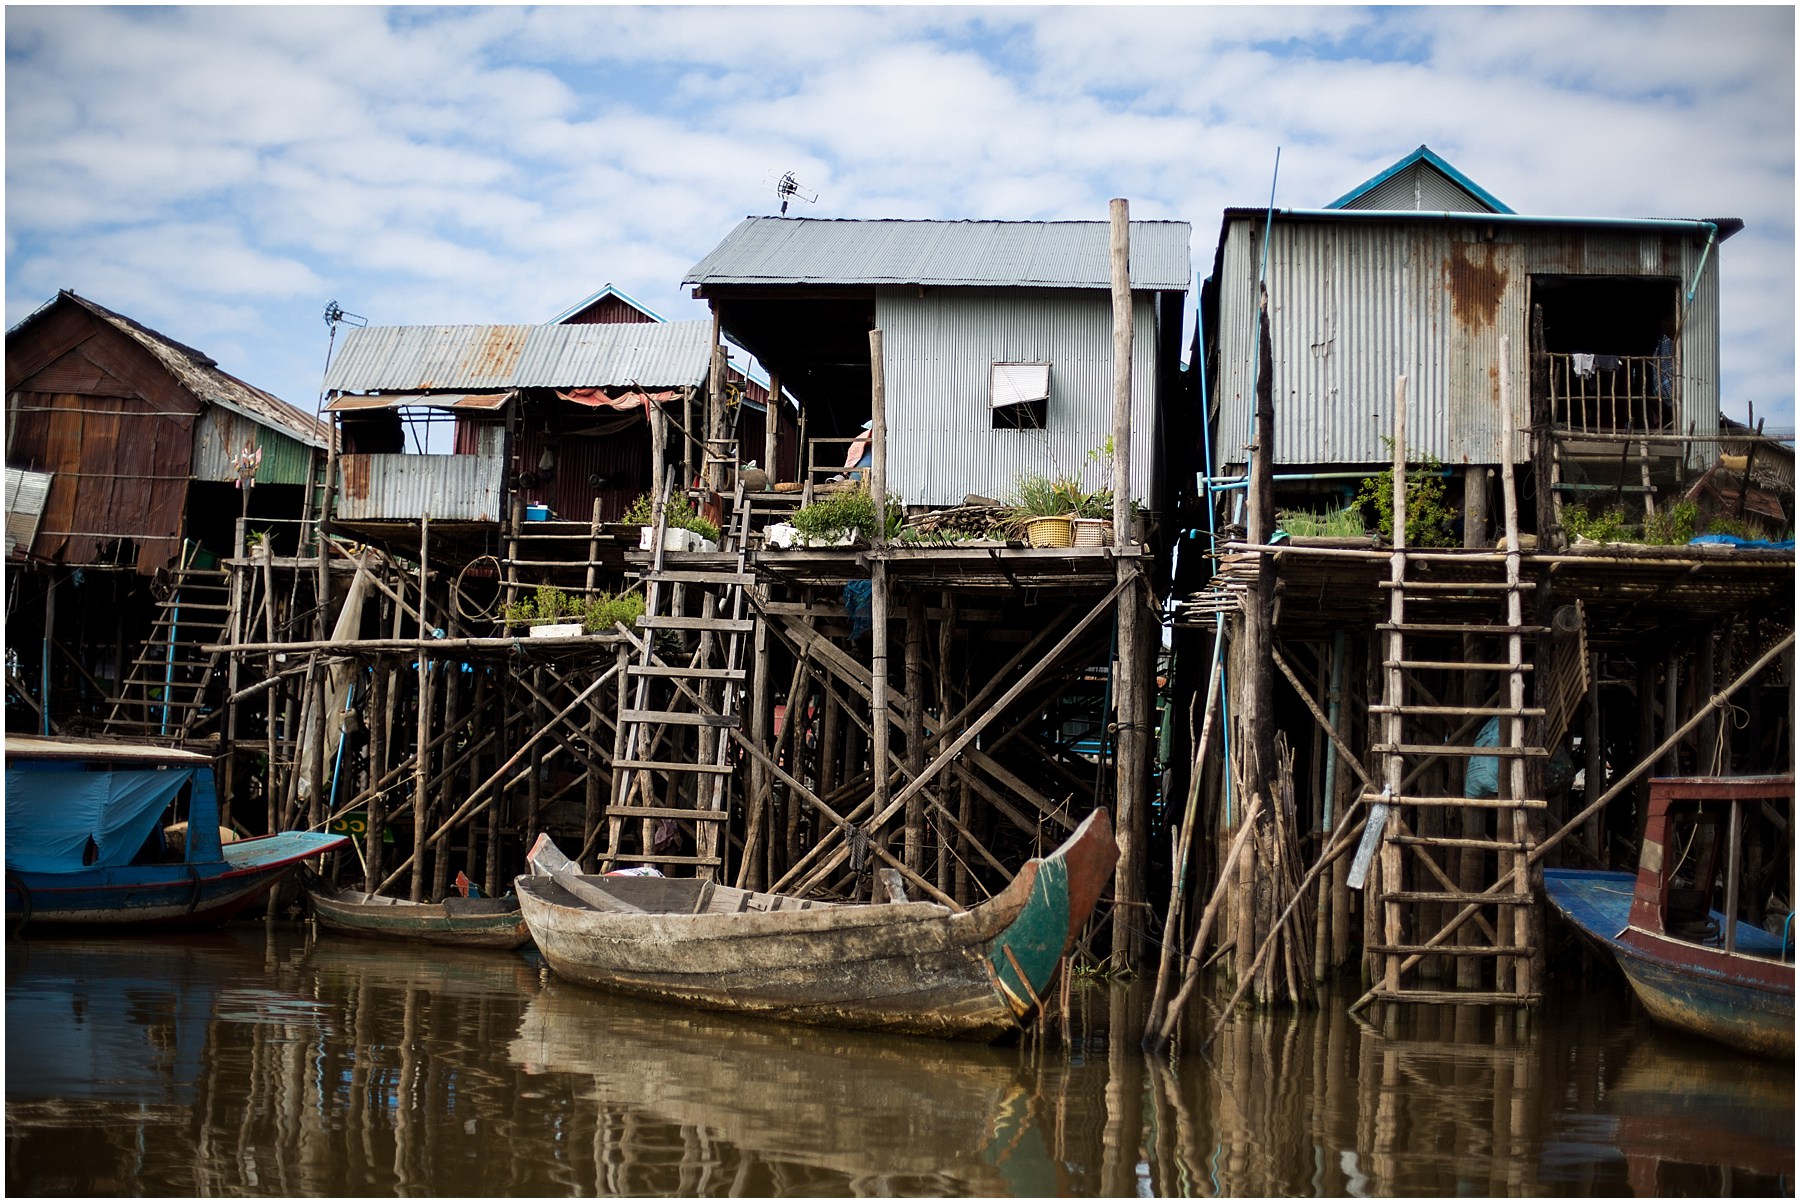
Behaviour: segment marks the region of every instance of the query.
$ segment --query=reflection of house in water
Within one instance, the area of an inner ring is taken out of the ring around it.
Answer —
[[[1723,519],[1738,535],[1791,537],[1791,488],[1740,487],[1757,463],[1792,465],[1792,449],[1720,418],[1720,252],[1740,220],[1530,216],[1516,213],[1424,146],[1324,208],[1228,208],[1199,308],[1210,474],[1202,531],[1217,531],[1219,560],[1183,557],[1177,663],[1206,664],[1215,634],[1231,641],[1227,717],[1247,730],[1231,751],[1251,768],[1222,783],[1216,743],[1203,770],[1214,838],[1227,845],[1251,796],[1281,797],[1291,779],[1295,809],[1259,838],[1281,848],[1276,891],[1242,893],[1228,926],[1240,976],[1330,830],[1370,821],[1385,838],[1335,859],[1310,923],[1291,925],[1257,973],[1256,995],[1271,999],[1284,970],[1310,974],[1362,955],[1374,998],[1434,1002],[1534,1002],[1544,973],[1534,870],[1551,851],[1566,864],[1636,864],[1635,819],[1647,774],[1780,771],[1792,765],[1791,658],[1760,659],[1792,632],[1793,544],[1690,546],[1688,537]],[[1409,503],[1401,552],[1364,533],[1393,512],[1391,481],[1366,482],[1404,460]],[[1712,698],[1729,691],[1742,721],[1723,721]],[[1277,731],[1293,751],[1292,772],[1278,765]]]

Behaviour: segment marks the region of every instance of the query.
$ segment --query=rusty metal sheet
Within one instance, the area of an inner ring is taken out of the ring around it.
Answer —
[[[345,482],[339,497],[337,516],[347,521],[393,519],[417,520],[423,514],[435,519],[493,522],[501,519],[505,460],[501,455],[398,454],[343,455],[339,459]]]
[[[346,394],[334,398],[325,405],[326,411],[339,412],[374,410],[420,406],[453,410],[489,411],[501,409],[512,394],[511,389],[493,392],[465,393],[428,393],[406,392],[369,395]]]

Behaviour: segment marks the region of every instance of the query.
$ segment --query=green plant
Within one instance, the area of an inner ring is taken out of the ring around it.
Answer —
[[[876,515],[872,495],[865,486],[852,490],[826,494],[811,504],[798,509],[790,521],[794,527],[809,538],[834,539],[850,531],[873,532],[876,528]],[[904,508],[890,500],[887,507],[885,536],[894,537],[899,533],[904,517]]]
[[[579,622],[589,631],[609,631],[617,622],[631,627],[645,611],[645,600],[641,594],[630,592],[618,595],[604,592],[589,598],[571,597],[558,587],[551,585],[539,585],[532,595],[505,606],[502,617],[506,626],[531,626],[565,622]]]
[[[1309,511],[1278,510],[1277,518],[1278,526],[1292,536],[1359,537],[1366,534],[1361,504],[1353,504],[1320,514]]]
[[[1447,502],[1442,462],[1427,454],[1421,464],[1410,465],[1406,478],[1406,540],[1410,547],[1448,547],[1456,545],[1455,526],[1456,515]],[[1355,498],[1355,506],[1373,510],[1378,530],[1383,540],[1391,543],[1393,539],[1393,473],[1391,467],[1377,475],[1364,479]],[[1392,440],[1384,439],[1391,452]]]
[[[684,493],[671,494],[665,509],[665,521],[668,528],[690,530],[709,540],[717,541],[720,533],[717,526],[703,517],[695,510],[689,497]],[[635,499],[621,519],[624,523],[642,526],[654,525],[654,496],[647,492]]]
[[[591,632],[609,632],[617,623],[629,627],[636,626],[646,608],[646,601],[641,593],[628,592],[621,594],[602,593],[586,601],[583,616],[585,628]]]
[[[1564,509],[1562,516],[1563,527],[1570,534],[1597,542],[1628,542],[1632,530],[1626,521],[1623,507],[1615,505],[1596,513],[1586,506],[1574,505]]]
[[[506,605],[503,610],[503,620],[507,626],[550,624],[574,613],[569,597],[560,589],[552,585],[539,585],[531,596]]]
[[[1644,543],[1655,545],[1683,545],[1689,542],[1694,536],[1698,522],[1698,506],[1695,502],[1684,500],[1672,506],[1647,516],[1644,523]]]
[[[1715,535],[1727,535],[1751,541],[1766,539],[1771,537],[1761,520],[1756,516],[1747,514],[1741,517],[1736,517],[1724,514],[1715,514],[1708,523],[1705,533]]]

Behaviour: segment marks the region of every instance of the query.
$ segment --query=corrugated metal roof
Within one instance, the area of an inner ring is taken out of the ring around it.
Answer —
[[[50,474],[7,467],[5,473],[7,552],[9,558],[28,554],[47,500],[52,478]]]
[[[1110,227],[1108,222],[870,221],[749,217],[686,275],[684,283],[706,285],[788,283],[871,285],[994,286],[1110,289]],[[1191,281],[1188,222],[1130,222],[1130,271],[1133,288],[1146,290],[1185,290]]]
[[[695,322],[529,326],[413,326],[371,327],[349,330],[325,377],[327,392],[478,390],[535,387],[565,388],[641,386],[647,388],[699,387],[706,379],[711,357],[711,323]]]
[[[197,398],[235,411],[252,420],[272,427],[310,446],[324,448],[330,437],[329,425],[277,397],[220,370],[213,358],[65,289],[58,295],[82,306],[144,346]],[[51,306],[47,305],[12,328],[17,331]]]

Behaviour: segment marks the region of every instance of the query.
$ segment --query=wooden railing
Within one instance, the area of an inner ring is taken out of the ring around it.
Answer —
[[[1549,386],[1552,420],[1560,429],[1581,433],[1656,432],[1681,430],[1679,381],[1673,356],[1632,356],[1550,353],[1549,358]]]

